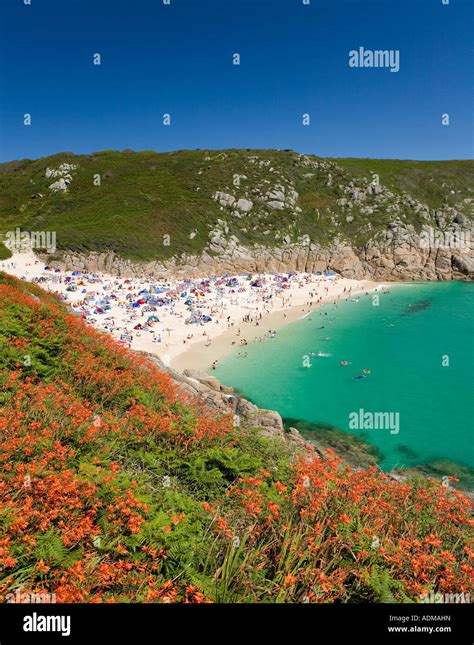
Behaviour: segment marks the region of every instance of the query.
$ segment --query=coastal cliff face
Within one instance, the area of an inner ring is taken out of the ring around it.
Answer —
[[[180,389],[192,398],[196,398],[204,404],[206,408],[224,414],[232,413],[234,417],[234,425],[239,426],[259,429],[264,436],[272,436],[285,437],[300,446],[304,446],[305,441],[295,428],[286,433],[280,414],[276,411],[259,408],[238,394],[233,388],[223,385],[213,376],[197,370],[184,370],[182,373],[166,365],[155,355],[143,352],[145,356],[163,372],[167,373]]]
[[[406,280],[472,280],[474,276],[474,249],[467,246],[460,248],[441,247],[428,228],[424,237],[412,228],[394,224],[379,241],[372,242],[362,249],[355,249],[351,246],[343,243],[326,248],[316,244],[294,244],[275,248],[235,246],[223,247],[221,254],[210,254],[206,252],[198,256],[184,256],[167,261],[139,263],[124,259],[112,252],[83,254],[65,253],[61,263],[66,270],[102,271],[113,274],[131,276],[146,275],[169,278],[209,276],[225,273],[260,272],[287,272],[291,271],[316,272],[333,271],[347,278],[393,281]],[[470,230],[453,224],[448,234],[455,239],[470,239]]]
[[[474,161],[429,162],[356,159],[324,159],[287,150],[228,150],[224,151],[184,151],[168,153],[108,151],[80,156],[65,153],[34,161],[23,160],[0,165],[0,233],[6,241],[19,228],[29,233],[54,233],[54,248],[34,247],[37,252],[69,269],[101,271],[123,275],[146,274],[157,277],[207,276],[231,272],[299,271],[320,272],[331,270],[345,277],[379,280],[471,280],[474,275]]]

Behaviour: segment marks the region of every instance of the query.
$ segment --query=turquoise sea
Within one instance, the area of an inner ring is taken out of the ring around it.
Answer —
[[[283,417],[334,427],[360,437],[378,449],[381,468],[407,467],[449,462],[474,468],[474,283],[410,283],[392,286],[388,294],[381,295],[377,307],[371,295],[356,296],[359,302],[345,301],[338,306],[328,305],[319,308],[306,317],[279,330],[276,338],[254,343],[245,348],[248,354],[247,358],[238,358],[239,348],[222,360],[215,374],[223,383],[234,387],[259,406],[278,410]],[[365,378],[355,379],[365,368],[371,371]],[[376,422],[375,413],[392,413],[391,417],[386,415]],[[310,352],[330,354],[324,357],[310,356]],[[342,366],[340,361],[349,361],[350,365]]]

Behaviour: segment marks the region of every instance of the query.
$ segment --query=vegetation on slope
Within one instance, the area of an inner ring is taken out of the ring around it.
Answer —
[[[0,261],[5,260],[11,257],[12,255],[11,251],[7,248],[1,240],[0,241]]]
[[[63,153],[36,160],[23,160],[0,164],[0,233],[15,230],[17,226],[26,231],[56,231],[58,249],[79,252],[114,250],[120,256],[136,260],[164,259],[184,253],[198,254],[204,250],[219,219],[228,227],[228,235],[234,235],[244,245],[262,244],[266,246],[280,245],[287,235],[293,241],[303,234],[324,245],[339,236],[361,245],[382,230],[394,219],[393,200],[378,201],[374,196],[363,203],[374,207],[369,216],[358,203],[350,212],[337,201],[348,196],[344,189],[351,183],[372,181],[373,173],[378,174],[380,182],[396,194],[408,193],[434,209],[444,204],[459,207],[469,217],[469,209],[463,200],[474,198],[474,161],[425,162],[347,159],[326,160],[289,151],[252,150],[201,151],[197,150],[167,153],[122,151],[106,151],[83,155]],[[259,201],[261,195],[282,185],[297,190],[298,200],[293,206],[272,211]],[[231,209],[223,208],[213,197],[218,190],[254,201],[254,208],[242,216],[233,215]],[[50,185],[57,180],[46,176],[47,168],[56,169],[63,163],[76,165],[66,192],[50,190]],[[416,226],[420,225],[420,217],[412,208],[403,207],[400,218]],[[310,163],[323,163],[316,170]]]
[[[470,160],[432,161],[399,160],[377,159],[359,159],[347,158],[345,159],[334,159],[335,162],[354,176],[362,176],[370,179],[372,173],[377,173],[380,178],[380,182],[395,192],[400,193],[404,191],[431,208],[440,208],[445,202],[456,206],[463,198],[472,196],[474,163]]]
[[[329,453],[324,461],[311,452],[296,454],[285,441],[259,436],[256,432],[233,427],[231,417],[214,417],[196,401],[185,400],[166,375],[140,357],[118,346],[112,339],[89,328],[51,295],[34,286],[0,274],[0,600],[16,590],[55,593],[58,602],[245,602],[418,601],[422,592],[469,593],[472,578],[469,503],[460,493],[425,479],[400,484],[371,469],[355,471]]]

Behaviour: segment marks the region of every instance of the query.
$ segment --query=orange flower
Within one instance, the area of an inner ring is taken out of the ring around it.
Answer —
[[[48,572],[50,569],[50,567],[46,565],[45,564],[43,560],[41,558],[36,565],[36,570],[42,573],[48,573]]]

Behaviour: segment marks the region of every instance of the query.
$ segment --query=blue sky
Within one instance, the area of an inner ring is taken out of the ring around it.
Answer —
[[[194,148],[286,148],[327,156],[341,156],[428,159],[473,158],[473,0],[450,0],[447,6],[440,0],[311,0],[308,6],[301,0],[171,0],[169,7],[160,0],[31,0],[31,5],[23,5],[24,0],[0,0],[0,160],[35,158],[60,151],[89,152],[105,149],[154,149],[160,151]],[[393,73],[387,68],[350,68],[348,52],[361,46],[368,50],[399,50],[401,71]],[[101,53],[102,65],[93,66],[93,53]],[[171,126],[163,126],[162,114],[171,114]],[[441,125],[441,114],[449,113],[450,126]],[[23,114],[31,114],[32,126],[23,125]],[[232,65],[233,53],[240,53],[241,65]],[[305,112],[311,116],[311,126],[301,124]]]

